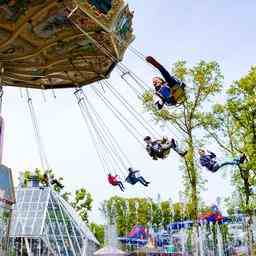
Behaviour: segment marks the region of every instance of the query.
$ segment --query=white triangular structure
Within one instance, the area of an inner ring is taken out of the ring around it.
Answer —
[[[39,186],[24,188],[20,186],[17,190],[16,194],[17,198],[17,203],[14,208],[10,234],[11,240],[11,245],[10,247],[13,255],[19,255],[23,249],[27,252],[23,255],[50,256],[91,256],[98,248],[99,243],[94,236],[72,208],[59,194],[53,191],[50,187],[40,188]]]
[[[116,248],[114,247],[108,246],[106,247],[105,247],[101,249],[94,253],[94,255],[110,256],[119,256],[128,255],[127,253]]]

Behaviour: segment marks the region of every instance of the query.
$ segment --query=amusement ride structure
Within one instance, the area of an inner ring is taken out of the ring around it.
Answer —
[[[41,163],[41,167],[51,181],[49,173],[50,167],[43,144],[36,112],[31,95],[31,89],[43,90],[52,90],[54,94],[59,89],[70,89],[74,95],[106,176],[111,174],[122,178],[127,176],[127,172],[133,165],[120,143],[115,137],[111,128],[106,121],[105,113],[101,112],[91,99],[97,99],[118,121],[138,144],[145,149],[144,137],[162,137],[160,130],[136,108],[134,103],[129,103],[127,95],[123,95],[119,87],[111,83],[110,74],[115,70],[120,78],[123,86],[136,99],[141,99],[146,91],[153,91],[148,85],[122,62],[125,52],[129,50],[140,59],[149,62],[162,73],[163,67],[151,57],[147,58],[130,45],[134,39],[132,23],[134,14],[123,0],[0,0],[0,156],[1,160],[3,142],[4,122],[1,116],[1,108],[3,97],[3,88],[8,86],[16,87],[25,92],[28,108],[31,118]],[[16,192],[16,201],[14,193],[11,170],[3,165],[0,165],[0,255],[17,256],[79,256],[92,255],[99,245],[96,239],[69,204],[54,190],[50,181],[48,186],[42,188],[37,181],[32,179],[29,184],[25,186],[22,177]],[[147,244],[144,227],[135,226],[131,233],[126,237],[118,239],[124,243]],[[185,83],[176,80],[167,72],[170,78],[176,85],[171,89],[176,97],[174,106],[179,107],[185,98]],[[213,218],[221,221],[223,216],[218,212],[210,212],[201,217],[201,222],[208,221]],[[171,133],[176,132],[171,125],[165,123],[165,127]],[[167,102],[166,106],[171,106],[171,102]],[[164,106],[160,104],[159,109]]]
[[[133,14],[123,0],[88,0],[80,1],[76,0],[22,1],[13,1],[5,0],[0,2],[0,72],[1,102],[4,86],[12,86],[26,90],[27,101],[32,120],[42,166],[43,170],[47,173],[49,165],[42,143],[35,111],[29,89],[49,90],[72,88],[78,93],[81,87],[108,78],[113,69],[117,66],[122,59],[127,48],[134,39],[132,28],[132,22]],[[1,165],[1,195],[1,251],[10,255],[75,255],[92,255],[92,249],[99,244],[85,225],[82,225],[74,210],[50,187],[42,189],[35,182],[26,187],[21,183],[17,190],[17,200],[13,212],[12,220],[10,224],[11,210],[10,206],[15,202],[11,174],[11,170]],[[3,121],[1,117],[1,139],[3,135]],[[83,103],[84,99],[78,98],[79,104]],[[10,234],[10,242],[6,241]],[[121,66],[120,69],[126,69]]]

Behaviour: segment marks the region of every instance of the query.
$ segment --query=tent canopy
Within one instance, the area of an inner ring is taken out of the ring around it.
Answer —
[[[94,255],[110,256],[119,256],[128,255],[127,253],[116,248],[110,246],[106,246],[108,247],[105,247],[101,249],[94,253]]]

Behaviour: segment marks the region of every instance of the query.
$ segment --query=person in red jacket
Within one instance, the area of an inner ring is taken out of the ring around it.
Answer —
[[[116,175],[114,176],[109,173],[108,176],[108,182],[113,186],[119,186],[120,189],[122,189],[120,190],[124,192],[124,188],[125,189],[122,182],[119,180],[118,179],[118,175]]]

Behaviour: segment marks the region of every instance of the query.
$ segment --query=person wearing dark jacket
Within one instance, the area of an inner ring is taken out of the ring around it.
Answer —
[[[160,140],[152,140],[150,136],[146,136],[144,139],[144,140],[146,144],[146,149],[149,154],[153,159],[154,160],[162,159],[166,158],[169,154],[170,153],[170,149],[172,149],[182,157],[186,157],[185,156],[187,153],[187,151],[180,150],[175,139],[172,138],[170,141],[167,137],[164,137]]]
[[[41,181],[44,187],[48,187],[49,185],[49,178],[47,173],[44,173]]]
[[[51,185],[54,185],[52,186],[56,185],[59,189],[63,189],[64,187],[64,185],[60,182],[62,181],[55,179],[57,178],[55,178],[51,180]],[[62,180],[61,177],[60,179]]]
[[[216,154],[210,151],[209,150],[207,154],[204,149],[199,149],[198,154],[199,152],[200,158],[200,162],[201,166],[205,167],[210,171],[214,173],[218,171],[221,168],[227,165],[237,165],[241,164],[245,161],[246,157],[247,156],[243,155],[241,157],[234,159],[230,161],[226,161],[222,163],[218,163],[216,159]]]
[[[119,180],[118,179],[118,175],[116,175],[114,176],[109,173],[108,176],[108,182],[113,186],[119,186],[120,190],[124,192],[124,188],[125,189],[122,182]]]
[[[150,56],[146,57],[146,61],[153,65],[154,67],[158,69],[164,78],[165,80],[159,77],[154,77],[153,79],[153,83],[155,90],[156,95],[159,97],[159,101],[158,99],[155,104],[159,110],[165,105],[175,105],[178,103],[180,95],[178,95],[178,91],[177,88],[180,88],[182,90],[182,95],[184,95],[184,91],[186,84],[180,81],[173,76],[171,76],[169,72],[157,61],[153,58],[153,57]]]
[[[46,171],[43,175],[42,180],[43,185],[46,187],[48,187],[50,184],[54,186],[56,185],[59,189],[63,189],[64,187],[64,185],[60,182],[64,179],[62,178],[61,177],[58,181],[56,178],[55,179],[53,175],[50,175],[50,178],[49,175]]]
[[[143,186],[147,186],[151,183],[147,181],[140,175],[139,174],[140,171],[138,170],[133,170],[133,168],[130,168],[128,169],[129,173],[126,179],[126,182],[131,184],[134,185],[138,182],[140,182]]]

